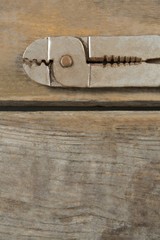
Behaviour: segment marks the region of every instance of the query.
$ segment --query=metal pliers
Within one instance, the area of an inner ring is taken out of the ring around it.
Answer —
[[[101,36],[93,37],[78,37],[63,36],[59,37],[48,37],[43,39],[39,39],[32,43],[25,51],[23,57],[23,68],[30,78],[41,84],[53,87],[78,87],[83,88],[116,87],[156,87],[160,86],[160,36],[131,36],[105,37]]]

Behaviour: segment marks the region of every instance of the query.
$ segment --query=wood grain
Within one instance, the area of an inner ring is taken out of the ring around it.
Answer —
[[[11,240],[29,240],[50,239],[54,240],[63,239],[74,240],[78,239],[87,240],[160,240],[160,157],[159,153],[160,147],[160,112],[154,112],[29,112],[0,112],[0,239]]]
[[[89,1],[81,0],[70,0],[66,1],[62,0],[18,0],[14,1],[6,0],[0,0],[0,37],[1,35],[0,47],[0,105],[73,105],[77,104],[82,105],[148,105],[159,105],[160,99],[159,89],[119,89],[87,90],[71,89],[67,90],[63,89],[52,89],[37,84],[30,80],[25,74],[22,67],[22,55],[25,49],[30,43],[36,39],[48,36],[63,35],[81,36],[94,35],[132,35],[155,34],[160,34],[160,4],[159,0],[144,0],[140,1],[122,0],[87,0]]]

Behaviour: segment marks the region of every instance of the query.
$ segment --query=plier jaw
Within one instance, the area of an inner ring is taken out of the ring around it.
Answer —
[[[31,79],[41,84],[53,87],[70,87],[89,88],[112,87],[155,87],[160,86],[160,36],[136,36],[102,37],[77,37],[63,36],[61,37],[48,37],[43,39],[39,39],[32,43],[25,51],[23,57],[23,66],[25,71]]]

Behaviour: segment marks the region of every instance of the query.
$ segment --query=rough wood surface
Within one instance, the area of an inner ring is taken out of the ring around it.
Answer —
[[[154,112],[51,112],[36,112],[32,113],[8,112],[0,112],[0,240],[30,240],[49,239],[56,240],[60,239],[77,240],[160,240],[160,153],[160,112]]]
[[[22,66],[22,55],[25,49],[30,43],[36,39],[48,36],[61,35],[78,35],[82,36],[89,35],[132,35],[155,34],[160,34],[160,4],[159,0],[134,0],[136,1],[128,0],[87,0],[70,0],[66,1],[62,0],[18,0],[14,1],[8,0],[0,0],[0,34],[1,38],[0,43],[0,105],[22,105],[26,104],[39,105],[45,104],[54,105],[71,105],[75,104],[96,105],[131,105],[144,104],[157,105],[160,101],[159,89],[138,89],[94,90],[77,90],[51,89],[37,84],[30,80],[24,73]]]

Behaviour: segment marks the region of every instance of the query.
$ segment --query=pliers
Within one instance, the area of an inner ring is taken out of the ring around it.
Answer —
[[[36,40],[28,46],[23,55],[23,66],[25,71],[31,79],[41,84],[53,87],[72,87],[89,88],[112,87],[160,87],[160,36],[151,36],[119,36],[109,37],[105,36],[73,37],[69,36],[51,37]]]

